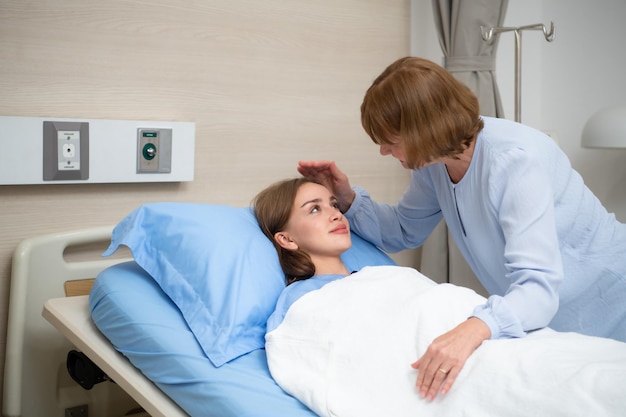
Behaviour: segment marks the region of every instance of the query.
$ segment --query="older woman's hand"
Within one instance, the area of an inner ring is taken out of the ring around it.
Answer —
[[[440,391],[443,395],[449,391],[468,358],[481,344],[485,340],[489,338],[491,333],[487,325],[480,319],[473,317],[467,320],[452,330],[436,338],[431,344],[423,356],[410,366],[418,370],[418,375],[416,386],[422,397],[433,400]]]
[[[350,207],[355,198],[355,194],[351,187],[347,176],[336,166],[334,161],[299,161],[297,169],[300,174],[306,177],[311,177],[316,179],[328,188],[334,195],[337,198],[340,210],[345,213]]]

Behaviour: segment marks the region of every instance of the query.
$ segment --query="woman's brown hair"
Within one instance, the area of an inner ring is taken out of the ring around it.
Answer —
[[[298,190],[303,184],[312,183],[324,185],[312,178],[301,177],[280,181],[271,185],[259,193],[253,200],[254,213],[262,231],[272,242],[277,251],[282,269],[285,274],[287,285],[300,280],[308,279],[315,274],[315,267],[309,255],[299,249],[295,250],[288,250],[280,246],[275,240],[274,235],[279,232],[284,230],[290,217]]]
[[[439,157],[455,157],[471,144],[472,140],[483,127],[483,122],[480,117],[478,100],[474,93],[442,67],[428,60],[415,57],[405,57],[394,62],[380,74],[366,92],[361,108],[361,119],[363,128],[377,145],[401,142],[408,166],[413,169],[419,168]]]

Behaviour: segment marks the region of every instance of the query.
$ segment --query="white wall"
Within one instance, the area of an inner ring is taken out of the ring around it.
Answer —
[[[542,2],[544,19],[553,19],[557,27],[557,38],[553,44],[542,48],[543,87],[541,96],[542,112],[539,123],[558,131],[561,145],[587,183],[609,210],[615,213],[622,222],[626,222],[626,165],[622,162],[626,157],[626,150],[599,150],[583,149],[580,145],[580,135],[585,122],[596,111],[606,106],[621,104],[626,104],[626,81],[623,74],[626,63],[626,26],[624,22],[626,15],[626,3],[622,0],[601,0],[592,2],[583,0],[551,0]],[[514,6],[523,9],[522,0],[515,0]]]
[[[585,122],[596,111],[606,106],[626,103],[626,82],[623,74],[626,67],[626,26],[623,22],[626,17],[626,3],[622,0],[510,0],[504,25],[514,27],[538,23],[555,23],[556,37],[553,42],[547,42],[540,31],[522,32],[522,101],[521,116],[522,122],[537,128],[555,133],[558,141],[588,185],[611,212],[615,212],[619,220],[626,221],[626,165],[622,162],[626,157],[626,150],[607,150],[585,149],[580,146],[580,135]],[[412,20],[413,30],[411,47],[412,53],[440,62],[442,55],[436,35],[430,0],[413,0]],[[506,117],[514,119],[514,33],[502,33],[499,45],[496,71]]]

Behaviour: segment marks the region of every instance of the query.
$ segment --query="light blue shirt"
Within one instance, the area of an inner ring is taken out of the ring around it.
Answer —
[[[268,319],[266,332],[268,333],[278,327],[283,320],[290,306],[307,293],[321,288],[325,285],[338,279],[344,278],[345,275],[328,274],[326,275],[316,275],[304,280],[297,281],[290,284],[281,292],[274,311]]]
[[[626,341],[626,226],[615,219],[585,185],[581,177],[571,166],[568,158],[548,136],[534,129],[508,120],[483,117],[486,126],[478,136],[469,169],[458,184],[452,183],[443,164],[438,163],[413,171],[410,186],[396,206],[373,202],[363,189],[355,186],[356,198],[346,214],[354,231],[389,252],[420,246],[443,217],[456,244],[479,280],[491,295],[486,304],[477,307],[473,314],[488,325],[494,338],[523,336],[526,332],[548,326],[561,331],[574,331]]]

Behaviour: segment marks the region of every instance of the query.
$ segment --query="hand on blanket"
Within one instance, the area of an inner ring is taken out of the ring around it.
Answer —
[[[480,319],[472,317],[450,331],[436,338],[427,349],[426,353],[411,366],[418,371],[416,386],[422,396],[432,401],[439,391],[443,394],[448,392],[464,365],[468,357],[480,346],[482,342],[490,337],[490,331],[487,325]]]

